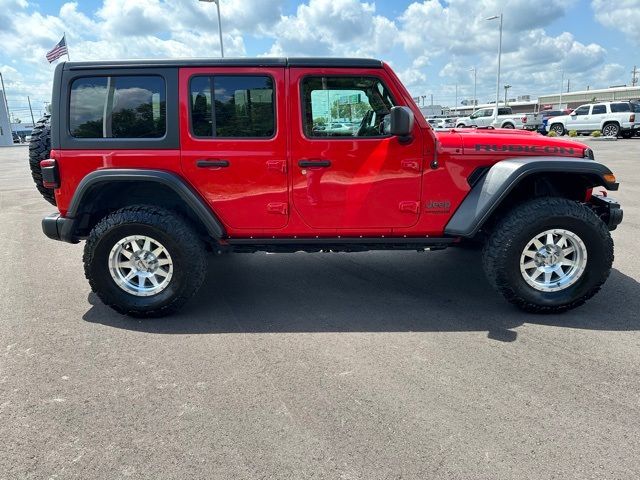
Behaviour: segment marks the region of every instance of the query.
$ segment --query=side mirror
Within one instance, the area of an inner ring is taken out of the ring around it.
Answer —
[[[391,107],[390,114],[390,127],[389,134],[400,137],[403,140],[407,140],[413,130],[414,120],[414,113],[407,107],[401,106]]]

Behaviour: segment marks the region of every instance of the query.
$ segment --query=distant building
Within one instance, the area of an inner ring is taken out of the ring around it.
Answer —
[[[11,128],[8,113],[6,109],[6,104],[4,96],[4,92],[0,91],[0,146],[9,146],[13,145],[13,140]]]
[[[20,137],[20,142],[24,142],[27,136],[31,135],[34,126],[31,122],[27,123],[11,123],[12,132],[16,134]]]
[[[564,93],[563,92],[561,98],[559,93],[550,95],[541,95],[538,100],[541,109],[557,107],[561,100],[563,108],[575,108],[583,104],[595,102],[623,100],[636,100],[640,99],[640,86],[633,87],[621,86],[619,87],[612,87],[604,89],[587,90]]]

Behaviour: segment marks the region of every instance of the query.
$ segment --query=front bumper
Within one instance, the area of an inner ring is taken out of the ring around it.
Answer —
[[[593,208],[596,213],[605,223],[611,231],[616,229],[623,219],[623,211],[620,206],[619,203],[612,198],[600,195],[593,195],[590,200]]]
[[[63,217],[57,212],[44,217],[42,221],[42,229],[44,234],[50,239],[72,243],[78,243],[78,239],[74,237],[73,232],[74,221],[71,219]]]

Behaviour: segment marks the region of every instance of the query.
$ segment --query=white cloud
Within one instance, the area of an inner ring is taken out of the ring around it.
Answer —
[[[281,55],[300,56],[304,55],[359,56],[381,56],[388,52],[394,45],[397,35],[397,29],[394,22],[387,18],[375,14],[375,4],[362,2],[355,0],[311,0],[306,4],[299,5],[295,15],[283,16],[275,28],[274,34],[277,38],[269,53],[273,55]]]
[[[640,46],[640,2],[637,0],[593,0],[591,5],[598,22],[607,27],[618,30],[624,33],[636,46]]]

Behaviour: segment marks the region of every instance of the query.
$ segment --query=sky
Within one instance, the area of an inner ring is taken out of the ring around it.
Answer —
[[[379,58],[391,64],[413,96],[433,96],[434,104],[451,105],[473,97],[473,66],[477,72],[477,97],[481,103],[495,99],[498,21],[486,21],[487,17],[504,13],[504,29],[501,84],[513,85],[508,97],[554,93],[560,90],[564,71],[564,89],[578,90],[630,84],[634,64],[640,68],[640,0],[335,0],[220,0],[225,56],[244,57],[267,56],[346,56]],[[66,34],[71,60],[207,57],[219,57],[218,25],[215,4],[191,0],[0,0],[0,70],[3,74],[10,110],[24,121],[30,120],[27,101],[29,96],[37,118],[51,97],[51,82],[55,65],[46,61],[45,54]]]

